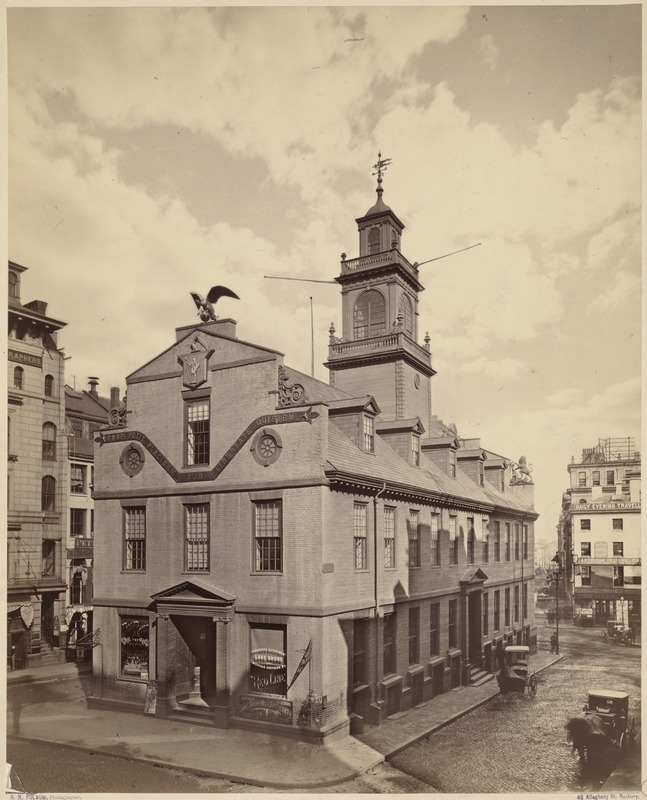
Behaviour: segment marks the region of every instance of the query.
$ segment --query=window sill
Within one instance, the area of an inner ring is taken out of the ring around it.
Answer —
[[[414,663],[409,666],[407,670],[408,675],[413,677],[424,672],[424,666],[418,663]]]
[[[269,570],[265,571],[255,571],[249,572],[250,576],[282,576],[284,572],[280,571],[272,571]]]
[[[381,682],[381,685],[386,688],[389,688],[398,684],[402,683],[403,679],[401,675],[391,673],[386,676],[384,676]]]

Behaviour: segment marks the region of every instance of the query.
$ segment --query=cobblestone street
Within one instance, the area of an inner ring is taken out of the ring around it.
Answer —
[[[499,695],[484,706],[389,760],[392,765],[441,792],[489,793],[536,792],[546,793],[598,788],[613,768],[616,753],[605,763],[596,765],[595,770],[583,772],[578,758],[567,742],[564,725],[567,718],[581,712],[589,688],[609,688],[627,691],[630,696],[630,712],[640,724],[640,648],[623,646],[604,641],[601,628],[577,628],[566,622],[560,628],[560,652],[563,656],[561,661],[538,675],[538,691],[535,700],[519,694]],[[549,636],[555,630],[545,625],[541,615],[538,619],[539,649],[549,647]]]

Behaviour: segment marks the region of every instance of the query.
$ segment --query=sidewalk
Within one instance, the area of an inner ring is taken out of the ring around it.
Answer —
[[[200,774],[270,788],[290,788],[313,789],[334,785],[356,777],[412,744],[483,704],[499,693],[496,679],[477,687],[459,687],[415,708],[388,719],[379,727],[325,746],[311,745],[284,738],[234,729],[225,730],[158,719],[152,716],[88,709],[78,703],[38,702],[21,706],[13,705],[11,688],[65,680],[78,681],[90,666],[71,663],[45,668],[35,668],[9,673],[7,735],[20,739],[53,743],[151,763],[163,764]],[[544,651],[532,656],[532,670],[538,673],[561,658]]]

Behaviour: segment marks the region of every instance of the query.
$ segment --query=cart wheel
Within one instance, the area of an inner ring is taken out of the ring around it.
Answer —
[[[623,752],[626,750],[628,742],[627,743],[627,738],[624,732],[620,735],[620,736],[618,744],[620,751]]]
[[[535,698],[537,691],[537,680],[534,673],[529,677],[528,684],[528,694],[530,698]]]

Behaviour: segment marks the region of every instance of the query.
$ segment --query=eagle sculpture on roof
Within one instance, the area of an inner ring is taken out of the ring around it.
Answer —
[[[214,309],[214,305],[220,297],[227,296],[236,299],[241,299],[231,290],[224,286],[217,285],[212,287],[208,293],[206,299],[199,294],[195,292],[190,293],[196,305],[201,320],[205,323],[217,319]]]

